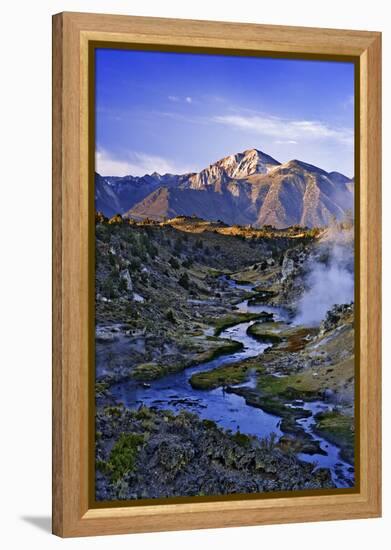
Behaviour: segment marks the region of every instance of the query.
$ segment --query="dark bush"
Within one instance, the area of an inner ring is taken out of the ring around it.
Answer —
[[[181,286],[187,290],[189,289],[190,283],[189,277],[187,273],[182,273],[178,281]]]
[[[179,269],[180,266],[178,260],[176,258],[172,257],[171,257],[169,261],[170,265],[175,269]]]

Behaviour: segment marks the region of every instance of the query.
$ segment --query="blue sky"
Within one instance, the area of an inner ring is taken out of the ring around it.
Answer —
[[[263,58],[98,49],[96,53],[96,170],[103,175],[142,175],[155,171],[177,173],[198,171],[221,158],[251,148],[257,148],[283,162],[296,158],[314,164],[328,171],[336,170],[352,177],[354,164],[354,66],[350,63],[290,60]]]

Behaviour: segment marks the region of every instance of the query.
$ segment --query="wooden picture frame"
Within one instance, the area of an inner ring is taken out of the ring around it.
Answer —
[[[53,16],[53,533],[63,537],[239,526],[311,521],[379,517],[381,513],[381,423],[380,411],[381,391],[380,365],[381,233],[381,34],[376,32],[290,27],[78,13],[63,13]],[[89,458],[89,386],[91,382],[89,367],[94,344],[89,327],[91,312],[91,274],[93,255],[90,244],[91,218],[89,210],[93,185],[90,177],[89,54],[91,42],[129,43],[139,47],[206,50],[223,53],[239,52],[243,54],[309,57],[345,56],[354,60],[357,69],[356,112],[360,127],[356,129],[356,173],[358,177],[359,246],[356,275],[359,287],[359,440],[359,482],[357,490],[343,494],[279,496],[260,498],[142,505],[130,507],[91,507],[89,496],[90,477]]]

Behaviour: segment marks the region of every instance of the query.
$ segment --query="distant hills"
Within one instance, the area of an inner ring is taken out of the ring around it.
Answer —
[[[122,216],[141,220],[147,218],[158,220],[182,215],[194,216],[213,221],[220,220],[228,224],[261,226],[266,225],[282,228],[297,224],[308,227],[327,226],[332,218],[342,219],[346,211],[353,209],[353,180],[337,172],[327,172],[315,166],[296,160],[282,164],[268,155],[255,149],[251,149],[223,158],[198,173],[179,175],[155,173],[141,177],[128,176],[122,177],[103,177],[96,173],[95,180],[95,207],[108,217],[120,212]]]

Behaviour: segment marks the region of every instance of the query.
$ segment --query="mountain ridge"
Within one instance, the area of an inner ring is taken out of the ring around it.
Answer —
[[[98,174],[96,178],[96,209],[110,216],[117,212],[125,217],[141,220],[147,218],[159,220],[180,215],[197,216],[214,221],[221,220],[229,224],[262,226],[269,225],[279,228],[297,224],[309,227],[327,226],[333,218],[342,219],[348,210],[353,209],[353,180],[338,172],[328,172],[314,165],[295,159],[282,164],[270,156],[256,149],[248,149],[240,153],[226,156],[197,173],[177,175],[155,173],[143,176],[108,177],[104,178]]]

